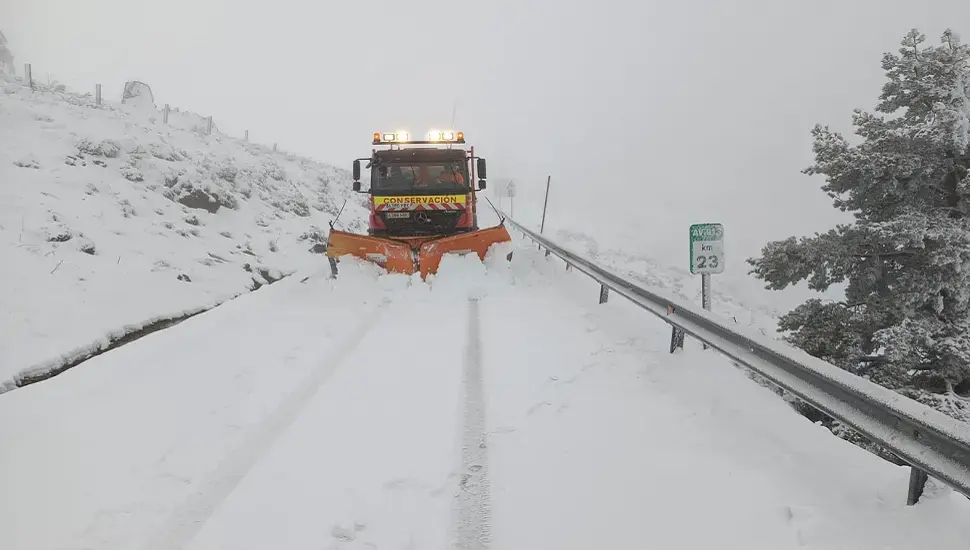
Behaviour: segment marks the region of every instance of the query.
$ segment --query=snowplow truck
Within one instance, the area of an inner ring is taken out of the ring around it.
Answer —
[[[353,191],[369,195],[369,222],[367,235],[336,230],[331,222],[327,245],[327,252],[333,276],[337,277],[337,264],[340,257],[350,255],[378,264],[389,272],[408,274],[420,273],[422,279],[436,272],[444,254],[477,254],[482,261],[492,244],[512,241],[502,219],[497,226],[481,229],[478,225],[477,192],[486,188],[486,160],[474,156],[474,146],[467,150],[461,147],[465,142],[463,132],[442,132],[432,131],[426,140],[412,141],[406,132],[374,133],[372,157],[355,159],[353,165]],[[370,183],[368,191],[361,191],[361,161],[367,161],[366,167],[370,172]],[[477,169],[478,188],[474,184]],[[375,146],[388,146],[381,150]]]

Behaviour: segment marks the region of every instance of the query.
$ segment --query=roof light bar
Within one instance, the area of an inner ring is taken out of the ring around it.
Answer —
[[[411,140],[409,132],[403,131],[392,133],[373,132],[373,144],[404,144],[408,143],[415,144],[458,143],[465,143],[463,132],[455,132],[451,130],[433,130],[428,133],[427,140]]]

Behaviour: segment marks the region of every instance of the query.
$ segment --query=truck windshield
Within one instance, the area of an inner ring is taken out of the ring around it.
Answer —
[[[377,170],[372,172],[372,190],[380,192],[406,191],[425,192],[466,190],[468,178],[463,163],[438,163],[382,164]]]

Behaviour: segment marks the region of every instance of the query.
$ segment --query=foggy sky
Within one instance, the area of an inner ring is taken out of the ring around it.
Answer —
[[[947,25],[970,40],[970,2],[959,0],[904,2],[897,0],[731,1],[465,1],[409,0],[328,1],[174,0],[151,2],[121,0],[0,0],[0,23],[19,65],[30,60],[36,78],[52,77],[84,91],[100,81],[108,97],[118,97],[126,80],[139,79],[151,84],[157,101],[212,116],[221,130],[240,136],[248,128],[252,139],[349,169],[352,158],[369,155],[372,131],[405,129],[420,135],[430,128],[448,128],[456,105],[456,126],[489,162],[492,190],[514,177],[520,192],[515,214],[538,220],[546,174],[553,175],[548,226],[583,229],[608,245],[632,248],[686,268],[688,224],[713,221],[725,223],[730,278],[746,279],[744,258],[757,254],[767,240],[824,231],[843,219],[820,189],[824,180],[799,173],[812,162],[810,130],[818,122],[849,133],[852,108],[873,109],[884,79],[879,60],[914,26],[934,44]]]

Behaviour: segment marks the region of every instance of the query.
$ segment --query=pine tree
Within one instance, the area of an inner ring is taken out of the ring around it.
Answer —
[[[7,41],[1,30],[0,33],[0,73],[8,72],[12,73],[14,70],[14,58],[7,45]]]
[[[834,284],[847,283],[844,302],[810,300],[783,316],[778,326],[788,341],[809,353],[903,393],[945,409],[932,394],[970,390],[970,97],[970,50],[948,29],[937,47],[926,47],[926,36],[914,29],[904,36],[897,54],[886,53],[881,63],[887,77],[874,114],[855,109],[852,122],[862,143],[852,146],[842,135],[818,124],[813,128],[815,163],[802,173],[825,176],[824,191],[834,200],[834,207],[854,215],[855,221],[811,237],[770,242],[763,248],[761,257],[749,259],[752,274],[765,281],[768,289],[780,289],[805,280],[811,289],[823,291]]]

